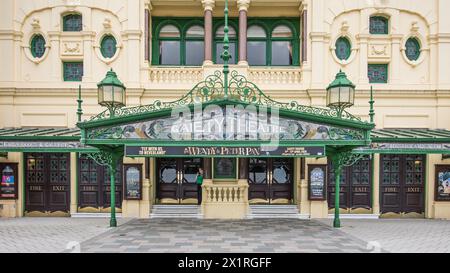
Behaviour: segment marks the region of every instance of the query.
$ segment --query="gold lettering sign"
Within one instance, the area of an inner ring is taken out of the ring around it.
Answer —
[[[359,192],[364,193],[368,192],[368,188],[366,187],[357,187],[353,188],[354,193],[355,192]]]
[[[41,186],[30,186],[30,190],[33,191],[41,191],[42,190]]]
[[[161,147],[140,147],[139,155],[165,155],[166,153],[166,151]]]
[[[65,186],[52,186],[52,190],[55,191],[65,191]]]
[[[384,192],[390,192],[394,193],[398,192],[398,189],[394,187],[388,187],[384,189]]]
[[[420,193],[420,188],[418,187],[408,187],[407,190],[407,192],[412,193]]]
[[[96,191],[97,190],[96,187],[92,186],[83,186],[82,189],[84,191]]]

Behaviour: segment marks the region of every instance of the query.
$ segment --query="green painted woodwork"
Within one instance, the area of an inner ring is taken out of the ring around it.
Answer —
[[[46,48],[46,42],[44,38],[41,34],[38,34],[34,35],[31,41],[30,46],[31,53],[34,58],[40,58],[44,55]]]
[[[82,15],[78,14],[68,14],[64,16],[63,17],[63,31],[82,31]]]
[[[100,51],[101,49],[101,53],[104,58],[111,58],[116,54],[117,48],[117,42],[113,35],[106,35],[102,37]]]
[[[82,81],[83,73],[83,62],[63,62],[63,77],[64,81]]]
[[[388,64],[368,64],[368,73],[369,83],[387,83],[388,81]]]
[[[248,29],[252,26],[259,26],[263,28],[266,34],[266,38],[258,37],[260,38],[247,37],[247,42],[257,41],[266,42],[266,63],[262,66],[274,66],[272,58],[272,49],[273,43],[285,41],[290,43],[292,47],[292,64],[289,66],[300,66],[299,58],[300,44],[298,37],[300,32],[300,20],[298,17],[278,18],[248,18]],[[273,30],[277,27],[282,25],[287,26],[292,32],[292,36],[288,38],[289,37],[273,37]],[[288,66],[290,65],[281,65],[284,66]]]
[[[338,38],[335,44],[335,53],[339,60],[346,60],[350,57],[351,53],[351,44],[348,38],[346,37],[341,37],[339,38]]]
[[[407,58],[411,61],[416,61],[420,57],[421,51],[421,46],[417,38],[413,37],[412,37],[408,39],[405,44],[405,54]]]
[[[223,36],[218,35],[218,31],[222,26],[223,28],[226,20],[219,20],[215,18],[213,20],[213,57],[214,63],[219,64],[223,64],[223,59],[222,61],[221,55],[223,51],[223,47],[224,43],[223,40]],[[233,50],[234,54],[230,54],[231,57],[229,62],[235,65],[238,61],[238,39],[239,35],[238,18],[228,18],[229,28],[233,29],[235,33],[235,37],[229,36],[229,45]]]
[[[389,19],[383,16],[372,16],[371,15],[369,25],[370,23],[369,30],[370,34],[389,34]]]

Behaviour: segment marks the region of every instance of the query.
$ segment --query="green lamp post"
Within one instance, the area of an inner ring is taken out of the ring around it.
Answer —
[[[102,106],[107,107],[110,113],[110,117],[114,117],[116,109],[120,108],[126,105],[126,89],[122,82],[118,78],[116,73],[112,69],[106,73],[106,77],[102,81],[97,84],[98,88],[98,104]]]
[[[354,105],[355,89],[355,85],[349,80],[344,72],[340,71],[340,72],[336,74],[335,80],[327,87],[327,99],[326,97],[327,107],[337,110],[336,111],[338,117],[341,117],[344,109],[350,107]]]
[[[98,104],[108,108],[110,114],[110,118],[114,118],[116,109],[126,106],[126,89],[124,85],[118,78],[116,73],[112,69],[107,72],[106,76],[101,82],[97,84],[98,88]],[[107,162],[106,162],[109,168],[110,174],[110,199],[111,210],[110,227],[116,227],[117,223],[115,211],[116,203],[116,193],[115,189],[116,175],[117,164],[119,159],[121,156],[120,152],[116,151],[108,151]]]

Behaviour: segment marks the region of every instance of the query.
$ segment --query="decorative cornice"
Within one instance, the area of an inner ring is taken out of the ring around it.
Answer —
[[[239,11],[244,10],[244,11],[248,11],[248,9],[250,5],[251,0],[237,0],[237,4]]]
[[[203,0],[201,1],[204,9],[204,11],[210,10],[211,12],[215,6],[215,0]]]

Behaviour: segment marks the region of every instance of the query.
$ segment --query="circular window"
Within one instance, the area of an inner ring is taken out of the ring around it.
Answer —
[[[410,61],[414,61],[418,60],[419,57],[421,52],[420,51],[421,49],[419,41],[415,38],[410,38],[406,41],[405,48],[405,52],[406,56]]]
[[[115,55],[117,48],[117,43],[115,38],[111,35],[107,35],[103,37],[101,43],[101,52],[103,57],[106,58],[111,58]]]
[[[39,34],[35,35],[34,35],[31,41],[31,52],[33,57],[36,58],[41,58],[44,54],[46,49],[45,44],[46,46],[46,42],[43,36]]]
[[[351,53],[351,45],[349,40],[345,37],[341,37],[337,39],[335,46],[336,47],[335,52],[336,55],[339,60],[346,60],[350,57]]]

